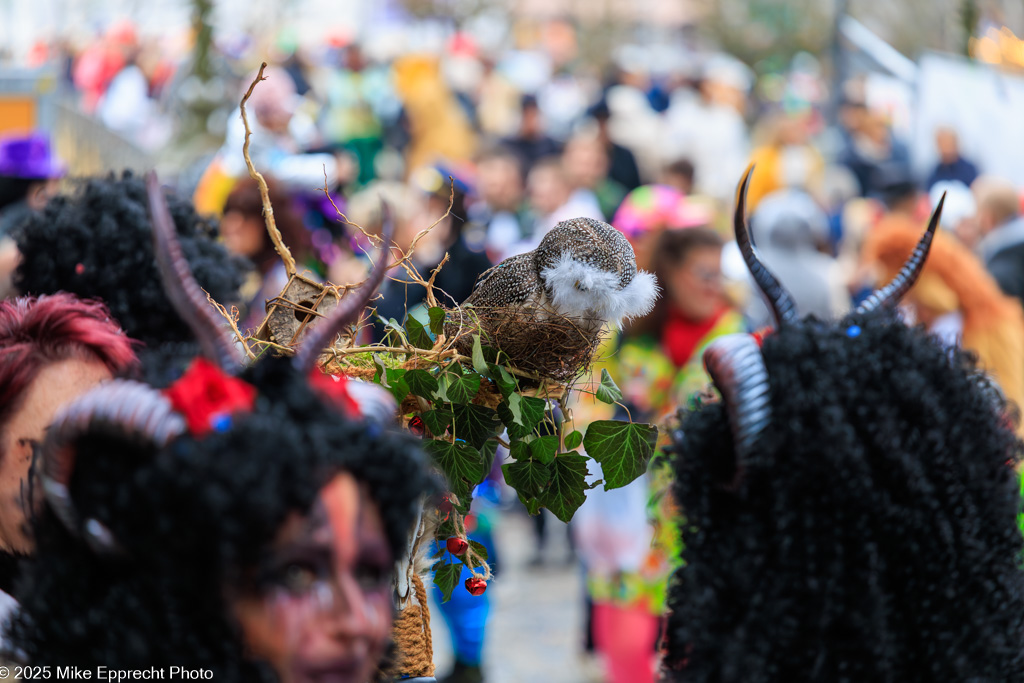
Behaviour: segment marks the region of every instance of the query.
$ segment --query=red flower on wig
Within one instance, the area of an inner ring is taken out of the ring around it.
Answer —
[[[313,368],[309,376],[309,384],[320,395],[331,400],[349,416],[357,417],[361,414],[359,406],[348,390],[348,378],[343,376],[326,374],[318,368]]]
[[[164,392],[177,412],[185,418],[190,433],[197,437],[203,436],[214,430],[223,431],[229,427],[231,415],[252,410],[257,393],[255,387],[226,373],[210,361],[201,357],[194,360],[185,374]]]

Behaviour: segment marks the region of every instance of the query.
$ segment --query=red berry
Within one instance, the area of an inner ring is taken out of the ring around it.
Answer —
[[[448,552],[454,555],[459,556],[463,555],[467,550],[469,545],[466,540],[458,537],[452,537],[447,540],[446,545]]]
[[[482,578],[474,577],[475,578],[470,578],[465,581],[465,586],[467,590],[471,595],[476,596],[482,595],[485,591],[488,583]]]
[[[410,421],[408,425],[409,430],[414,436],[421,437],[425,435],[426,428],[424,422],[421,417],[415,416]]]
[[[448,520],[453,510],[453,504],[447,494],[443,496],[441,501],[438,506],[438,512],[444,522]]]

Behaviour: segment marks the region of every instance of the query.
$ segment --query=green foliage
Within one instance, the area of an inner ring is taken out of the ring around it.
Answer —
[[[411,315],[407,318],[405,329],[409,342],[414,346],[421,349],[432,349],[434,343],[426,329],[420,321]]]
[[[430,330],[434,335],[438,335],[442,334],[446,315],[444,309],[437,307],[433,307],[428,310],[429,326]]]
[[[459,581],[463,564],[461,562],[450,564],[434,564],[434,582],[442,593],[442,600],[446,602],[451,598],[452,593]]]
[[[439,387],[439,384],[436,378],[431,375],[428,371],[420,369],[408,370],[404,377],[411,393],[415,395],[430,400]]]
[[[583,443],[588,454],[601,464],[607,490],[625,486],[644,473],[647,464],[654,452],[654,448],[657,437],[657,428],[651,425],[606,420],[590,423]]]
[[[606,488],[622,487],[642,474],[652,456],[657,433],[653,426],[612,421],[594,422],[585,432],[565,429],[557,420],[555,403],[529,394],[536,381],[522,380],[479,335],[474,335],[471,356],[457,363],[439,356],[435,363],[418,363],[411,369],[388,366],[393,357],[374,355],[375,381],[389,390],[401,404],[409,393],[417,398],[417,414],[428,431],[423,442],[425,451],[446,480],[449,493],[454,497],[450,513],[444,513],[435,534],[440,541],[455,535],[464,537],[463,516],[469,512],[474,488],[484,480],[500,456],[503,477],[531,515],[546,507],[561,520],[568,522],[585,499],[587,490],[598,484],[587,484],[591,460],[600,463]],[[434,579],[446,601],[457,587],[463,565],[477,572],[488,557],[485,548],[471,541],[472,552],[460,561],[443,550],[435,554]],[[392,321],[386,323],[389,335],[413,349],[433,349],[435,335],[444,334],[444,310],[428,309],[428,325],[410,318],[402,328]],[[622,394],[609,374],[604,371],[594,395],[606,403],[622,402]]]
[[[622,400],[622,393],[606,369],[602,369],[601,380],[596,392],[597,399],[608,404],[613,404]]]

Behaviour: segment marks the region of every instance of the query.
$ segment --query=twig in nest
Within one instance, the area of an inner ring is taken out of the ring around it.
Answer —
[[[262,174],[255,169],[249,153],[251,130],[248,120],[245,106],[257,83],[265,79],[264,74],[267,63],[263,61],[256,77],[250,85],[240,104],[240,109],[245,131],[245,139],[243,147],[243,154],[250,177],[258,183],[262,202],[264,215],[267,229],[276,250],[282,259],[289,277],[296,274],[296,264],[288,247],[284,244],[282,236],[276,225],[267,184]]]
[[[408,250],[404,252],[401,259],[391,266],[393,268],[398,266],[411,259],[415,249],[420,240],[424,237],[443,220],[451,215],[454,202],[454,180],[450,175],[450,194],[448,207],[444,213],[429,226],[417,234],[413,239]],[[401,253],[401,249],[396,245],[392,248],[398,248]]]
[[[246,338],[241,332],[237,324],[237,311],[233,308],[233,313],[229,313],[226,308],[215,300],[209,292],[202,290],[206,295],[208,300],[215,308],[228,322],[237,339],[241,344],[247,356],[251,360],[255,360],[256,356],[252,351],[247,343]]]
[[[340,218],[342,223],[353,227],[357,229],[374,245],[379,246],[383,241],[382,237],[368,233],[363,227],[356,223],[351,221],[339,208],[336,204],[329,191],[326,167],[324,167],[324,186],[322,189],[326,197]]]
[[[446,252],[443,258],[437,266],[433,270],[429,279],[425,284],[426,294],[426,300],[429,307],[437,307],[438,305],[433,292],[436,278],[442,267],[448,262],[450,255]]]

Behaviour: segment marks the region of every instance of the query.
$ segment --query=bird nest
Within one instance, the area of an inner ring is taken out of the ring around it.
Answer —
[[[602,340],[601,330],[593,331],[593,320],[566,317],[544,308],[517,306],[491,307],[467,306],[446,310],[445,335],[462,356],[472,357],[474,335],[480,335],[482,344],[501,352],[504,360],[517,369],[533,375],[540,379],[548,379],[563,383],[570,383],[589,367]]]

